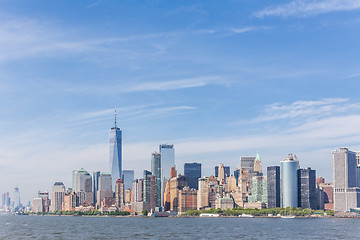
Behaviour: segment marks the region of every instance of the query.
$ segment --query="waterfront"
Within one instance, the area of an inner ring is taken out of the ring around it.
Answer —
[[[241,238],[252,239],[359,239],[360,225],[360,219],[320,218],[311,218],[307,219],[255,218],[248,219],[238,218],[153,218],[131,217],[88,217],[30,216],[0,216],[0,239],[211,239],[237,239]]]

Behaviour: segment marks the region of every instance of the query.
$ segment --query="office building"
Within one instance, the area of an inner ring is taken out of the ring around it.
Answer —
[[[254,163],[254,172],[258,173],[262,173],[262,164],[261,159],[258,152],[257,153]]]
[[[251,194],[248,199],[248,202],[257,202],[268,203],[267,184],[267,178],[264,176],[253,176],[252,185],[253,183],[251,190]]]
[[[21,206],[20,199],[20,192],[18,187],[15,187],[14,190],[14,209],[15,213],[17,210],[18,212]]]
[[[187,186],[180,190],[179,191],[179,199],[178,214],[180,214],[184,213],[189,210],[193,209],[196,210],[197,208],[197,191]]]
[[[285,160],[281,161],[280,167],[281,195],[281,199],[282,207],[298,207],[298,189],[297,170],[298,164],[296,160],[294,158],[292,154],[289,154],[289,155]]]
[[[350,211],[350,208],[356,208],[360,207],[360,188],[357,187],[356,178],[356,168],[357,162],[356,157],[356,153],[348,150],[347,148],[341,148],[336,150],[332,151],[333,163],[333,175],[334,185],[333,183],[334,191],[334,210],[340,212],[346,212]]]
[[[34,198],[32,202],[32,212],[36,213],[39,212],[43,212],[43,202],[42,198],[36,197],[38,198]]]
[[[124,183],[122,179],[118,179],[115,184],[115,206],[116,206],[118,210],[123,210],[124,206]]]
[[[268,167],[267,168],[267,179],[268,187],[267,185],[268,197],[268,208],[276,208],[281,206],[280,201],[280,166],[270,166]]]
[[[143,185],[144,185],[143,190],[143,201],[148,203],[149,205],[149,209],[146,210],[150,211],[151,209],[155,211],[155,188],[155,177],[150,171],[144,170],[143,177],[144,178]]]
[[[298,179],[298,207],[300,207],[304,209],[307,208],[313,209],[317,209],[316,204],[316,171],[311,169],[312,168],[306,168],[302,169],[298,169],[297,171]]]
[[[50,207],[52,212],[60,210],[62,210],[62,206],[64,199],[65,192],[66,190],[65,185],[61,182],[55,182],[54,187],[53,185],[52,192],[51,205]]]
[[[223,165],[224,170],[224,174],[225,178],[230,176],[230,166],[225,166]],[[215,166],[215,177],[218,178],[219,176],[219,166]]]
[[[163,179],[164,178],[168,180],[170,179],[170,171],[171,167],[175,167],[175,152],[174,145],[165,144],[161,144],[159,147],[159,151],[161,155],[161,163]]]
[[[97,171],[93,172],[93,193],[94,205],[98,204],[97,203],[97,194],[99,187],[99,178],[101,173],[99,172],[101,171]]]
[[[190,188],[198,190],[198,179],[201,178],[201,163],[197,163],[195,162],[193,163],[185,163],[184,166],[184,175],[186,178],[188,182],[188,185]]]
[[[109,135],[109,156],[110,172],[112,179],[112,186],[114,190],[115,186],[116,181],[122,177],[122,131],[117,127],[116,118],[116,109],[115,111],[115,122],[114,127],[111,128]]]
[[[153,176],[154,174],[155,178],[155,207],[159,208],[160,207],[162,206],[162,193],[161,174],[161,154],[156,152],[153,152],[151,156],[151,171]]]
[[[41,192],[39,190],[38,194],[38,198],[41,198],[42,200],[42,211],[40,212],[49,212],[50,208],[50,202],[49,193],[47,191]]]
[[[197,210],[202,209],[209,206],[209,189],[208,185],[207,178],[203,177],[205,178],[199,178],[198,181],[198,186],[197,203]]]
[[[170,179],[170,210],[173,211],[178,211],[178,207],[179,203],[178,204],[179,198],[179,190],[183,189],[184,187],[188,185],[186,178],[182,175],[177,176],[179,177],[174,177]]]
[[[134,170],[123,170],[122,173],[122,179],[124,183],[124,188],[125,190],[129,189],[132,190],[132,182],[134,179]]]
[[[233,209],[234,207],[234,201],[231,197],[227,196],[221,197],[220,196],[216,198],[215,203],[215,208],[218,209],[218,208],[222,210]]]
[[[112,176],[108,173],[102,172],[99,178],[99,186],[97,194],[97,205],[98,207],[101,206],[101,202],[106,198],[113,198],[112,183]]]

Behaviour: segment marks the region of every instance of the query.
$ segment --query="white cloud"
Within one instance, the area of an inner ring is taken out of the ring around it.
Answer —
[[[257,30],[256,29],[255,27],[244,27],[242,28],[231,28],[230,30],[233,32],[238,34],[239,33],[243,33],[253,31]]]
[[[326,116],[334,116],[340,113],[346,113],[350,111],[358,110],[360,107],[360,103],[349,103],[349,98],[330,98],[314,101],[297,101],[288,105],[280,103],[275,103],[267,106],[264,112],[254,121],[269,121],[285,119],[292,119],[301,118],[302,121],[305,118],[322,118]]]
[[[302,16],[313,15],[330,12],[355,10],[360,9],[360,0],[321,0],[317,1],[313,0],[296,0],[287,4],[276,6],[269,7],[255,13],[253,15],[260,18],[268,16],[278,16],[282,17],[297,16]]]

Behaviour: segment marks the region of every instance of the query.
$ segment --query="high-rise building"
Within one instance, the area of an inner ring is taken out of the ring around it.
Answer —
[[[138,200],[138,179],[134,179],[132,183],[132,189],[131,193],[132,197],[131,202],[137,202]]]
[[[257,153],[254,163],[254,172],[261,173],[262,173],[262,164],[261,159],[258,152]]]
[[[123,183],[122,179],[118,179],[115,184],[115,205],[119,210],[123,210],[124,206],[124,181]]]
[[[151,167],[152,175],[156,176],[155,177],[155,207],[159,208],[160,207],[162,206],[162,193],[161,174],[162,176],[161,169],[161,154],[156,152],[153,152],[151,156]]]
[[[144,170],[144,174],[143,175],[144,179],[143,184],[144,185],[143,190],[143,201],[149,204],[149,209],[146,210],[155,210],[155,176],[150,172],[146,170]]]
[[[270,166],[268,167],[267,168],[267,173],[268,193],[268,208],[276,208],[281,206],[280,201],[280,166]]]
[[[229,177],[230,175],[230,166],[223,166],[224,168],[224,173],[225,177]],[[219,170],[219,166],[215,166],[215,177],[218,178],[219,176],[218,174]]]
[[[199,178],[198,181],[198,186],[197,203],[197,210],[202,209],[209,206],[209,190],[208,185],[207,178]]]
[[[15,187],[14,190],[14,210],[17,211],[18,211],[21,206],[20,199],[20,192],[18,187]]]
[[[187,186],[180,190],[179,191],[179,200],[178,213],[180,214],[184,213],[189,210],[193,209],[196,210],[197,208],[197,191]]]
[[[266,203],[268,202],[267,187],[267,178],[264,176],[253,176],[252,184],[253,183],[251,190],[251,194],[249,197],[248,201],[251,202],[257,202]]]
[[[236,180],[236,185],[238,185],[238,181],[240,174],[240,169],[236,169],[234,172],[234,176]]]
[[[297,170],[298,180],[298,206],[304,209],[307,208],[314,209],[318,208],[316,206],[316,171],[311,169],[312,168],[305,168],[303,169],[299,169]]]
[[[292,154],[289,154],[289,155],[285,160],[281,161],[280,169],[281,193],[281,197],[282,207],[298,207],[298,190],[297,169],[298,164],[297,162],[294,158]]]
[[[50,203],[49,194],[47,191],[41,192],[39,190],[38,194],[38,198],[41,198],[42,200],[42,208],[41,212],[49,212]]]
[[[99,186],[97,194],[97,206],[101,206],[101,202],[106,198],[113,198],[112,183],[112,176],[108,173],[102,172],[99,178]]]
[[[52,212],[60,210],[62,210],[62,204],[64,200],[65,191],[66,191],[65,185],[61,182],[55,182],[54,187],[53,185],[52,192],[51,205],[50,207]]]
[[[252,182],[252,178],[254,175],[254,166],[256,157],[250,156],[244,156],[240,157],[240,169],[246,169],[248,170],[249,180],[249,189],[251,189]]]
[[[171,167],[175,167],[175,152],[174,145],[165,144],[161,144],[159,147],[159,151],[161,155],[161,164],[163,175],[164,178],[168,180],[170,179],[170,171]]]
[[[183,189],[184,187],[188,185],[185,176],[181,175],[180,175],[177,177],[171,178],[170,181],[170,210],[173,211],[178,211],[179,199],[179,190]]]
[[[84,169],[82,168],[79,170],[74,170],[73,173],[73,187],[72,191],[77,192],[75,193],[83,192],[85,197],[86,198],[79,198],[79,204],[83,204],[85,202],[91,204],[95,203],[94,202],[94,196],[92,184],[92,179],[91,175]]]
[[[43,202],[42,198],[41,198],[37,197],[39,198],[34,198],[32,202],[32,212],[36,213],[39,212],[43,212]]]
[[[235,191],[237,187],[236,179],[235,176],[229,176],[231,177],[227,178],[227,182],[226,187],[227,185],[227,191],[230,192]]]
[[[124,182],[124,188],[125,190],[129,189],[132,190],[132,182],[134,179],[134,170],[123,170],[122,173],[122,179]]]
[[[99,187],[99,178],[101,173],[99,172],[101,171],[97,171],[93,172],[93,193],[94,205],[98,204],[97,203],[97,194]]]
[[[109,157],[110,171],[112,179],[112,184],[113,190],[115,187],[116,180],[122,177],[122,131],[117,127],[116,122],[116,109],[115,112],[115,123],[114,127],[111,128],[109,135]]]
[[[185,163],[184,166],[184,175],[186,178],[188,182],[188,186],[193,189],[198,189],[198,179],[201,178],[201,163],[197,163],[195,162],[193,163]]]
[[[334,210],[336,211],[345,212],[350,211],[350,208],[355,208],[360,207],[360,188],[357,187],[356,178],[356,164],[357,166],[356,157],[356,153],[348,150],[347,148],[340,148],[340,149],[332,151],[333,161],[334,199]]]
[[[92,192],[92,179],[91,175],[84,169],[82,168],[79,170],[74,170],[73,173],[73,189],[71,189],[75,192],[81,192],[79,191],[88,192]]]

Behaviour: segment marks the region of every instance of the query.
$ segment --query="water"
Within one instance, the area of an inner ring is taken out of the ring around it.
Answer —
[[[235,218],[151,218],[129,217],[99,217],[45,216],[0,216],[0,239],[198,239],[239,239],[243,238],[248,239],[360,239],[360,219],[342,219],[330,218],[308,219],[248,218],[249,219]]]

